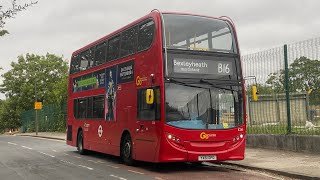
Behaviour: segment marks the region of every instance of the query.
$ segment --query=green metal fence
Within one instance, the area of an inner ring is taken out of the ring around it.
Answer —
[[[53,132],[58,131],[62,132],[65,131],[66,127],[67,109],[66,103],[64,103],[60,105],[44,105],[42,109],[43,110],[38,110],[37,114],[38,124],[38,128],[39,132]],[[36,114],[34,109],[23,112],[21,115],[22,131],[25,132],[35,132],[35,124]]]
[[[320,135],[320,37],[308,40],[273,48],[259,52],[246,55],[242,57],[244,68],[244,75],[246,79],[247,97],[247,105],[248,133],[261,134],[293,134]],[[251,94],[251,87],[257,84],[258,92],[258,101],[253,101]]]

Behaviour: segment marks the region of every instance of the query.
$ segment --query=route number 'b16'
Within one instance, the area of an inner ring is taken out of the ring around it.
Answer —
[[[229,74],[230,72],[229,64],[219,63],[218,64],[218,73],[220,73]]]

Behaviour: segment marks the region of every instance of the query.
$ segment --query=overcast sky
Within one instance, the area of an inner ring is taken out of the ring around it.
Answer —
[[[153,9],[158,9],[163,11],[187,12],[218,17],[221,16],[229,16],[234,22],[236,26],[241,52],[246,53],[281,45],[285,43],[291,43],[320,36],[320,15],[319,10],[320,4],[320,0],[183,0],[114,0],[38,0],[39,3],[25,11],[18,14],[15,19],[8,20],[5,27],[10,33],[4,37],[0,37],[0,66],[4,68],[0,73],[3,73],[10,69],[10,62],[17,60],[17,56],[28,53],[32,53],[44,55],[48,52],[58,55],[63,55],[65,59],[69,60],[72,52],[89,43],[108,34],[129,23],[147,14]],[[1,0],[0,4],[5,4],[11,0]],[[5,98],[0,93],[0,98]]]

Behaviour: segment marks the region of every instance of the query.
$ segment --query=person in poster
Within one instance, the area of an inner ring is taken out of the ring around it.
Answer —
[[[74,79],[73,86],[73,92],[77,92],[78,90],[78,83],[76,79]]]
[[[107,74],[109,74],[109,78],[108,76],[107,80],[107,84],[106,99],[107,97],[106,104],[106,120],[114,120],[114,110],[116,94],[115,87],[116,85],[115,80],[115,76],[112,69],[109,69],[109,73],[107,69]]]

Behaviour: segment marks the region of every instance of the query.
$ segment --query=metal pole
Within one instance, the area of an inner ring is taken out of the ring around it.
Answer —
[[[38,120],[37,116],[38,112],[37,114],[37,109],[35,109],[35,125],[36,135],[38,135]],[[37,102],[37,98],[36,87],[36,80],[34,86],[35,84],[35,102]]]
[[[291,113],[290,102],[289,85],[289,81],[288,58],[287,48],[287,44],[285,44],[284,47],[284,53],[285,69],[285,89],[286,95],[287,111],[287,126],[288,124],[287,130],[287,134],[291,134],[292,131],[291,126]]]

